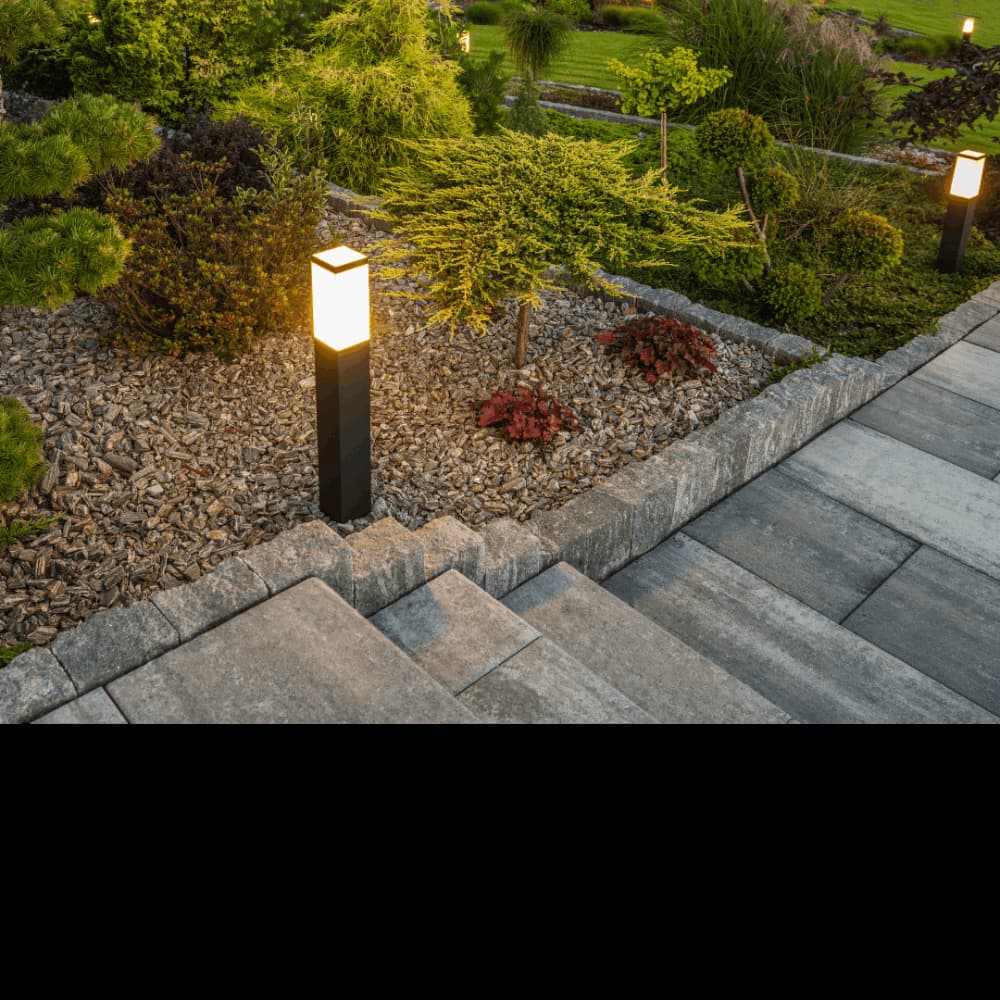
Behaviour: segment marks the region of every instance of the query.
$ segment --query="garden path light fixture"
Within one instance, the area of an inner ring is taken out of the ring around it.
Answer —
[[[468,55],[471,50],[471,33],[467,30],[463,30],[458,36],[458,42],[462,53]]]
[[[960,270],[968,244],[976,204],[980,191],[986,157],[984,153],[970,150],[957,153],[949,187],[947,209],[937,263],[937,270],[942,273],[955,273]]]
[[[963,43],[969,43],[971,40],[971,36],[975,26],[974,18],[970,17],[966,17],[963,23],[962,34],[962,39]]]
[[[311,257],[313,325],[316,383],[320,510],[340,523],[369,514],[371,508],[370,367],[369,363],[370,313],[368,258],[344,245],[316,253]]]

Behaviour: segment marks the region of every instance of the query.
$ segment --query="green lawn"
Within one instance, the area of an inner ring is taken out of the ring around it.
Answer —
[[[843,10],[849,9],[860,10],[865,18],[874,21],[884,12],[892,26],[911,30],[931,35],[953,33],[960,35],[964,17],[971,16],[977,20],[973,38],[978,44],[986,46],[1000,44],[1000,6],[996,0],[873,0],[827,0],[826,6]]]
[[[543,75],[547,79],[565,83],[585,85],[608,89],[618,89],[618,80],[606,67],[608,59],[617,58],[627,63],[654,45],[650,38],[617,32],[584,32],[574,31],[564,52]],[[506,54],[505,31],[501,26],[471,25],[471,56],[485,58],[490,51],[497,50]],[[505,60],[505,71],[516,76],[516,68],[508,56]]]

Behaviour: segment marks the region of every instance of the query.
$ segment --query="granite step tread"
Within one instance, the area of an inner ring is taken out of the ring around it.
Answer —
[[[181,645],[107,685],[107,691],[129,723],[470,723],[477,719],[323,581],[309,578]]]
[[[606,588],[804,723],[998,723],[1000,719],[901,660],[837,624],[681,532],[608,580]]]
[[[791,717],[745,684],[569,566],[561,562],[515,590],[504,599],[504,604],[518,615],[660,722],[671,723],[765,722],[786,723]]]

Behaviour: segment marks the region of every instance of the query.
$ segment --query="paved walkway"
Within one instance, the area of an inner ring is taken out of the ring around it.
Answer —
[[[534,568],[502,588],[479,539],[447,572],[434,571],[435,543],[388,521],[348,546],[322,525],[307,526],[231,561],[195,585],[161,594],[123,614],[117,629],[79,627],[22,659],[23,703],[59,708],[25,708],[19,719],[43,722],[810,722],[998,722],[1000,714],[1000,283],[981,295],[967,335],[912,345],[910,353],[934,358],[599,584],[533,549]],[[386,552],[397,562],[387,576]]]

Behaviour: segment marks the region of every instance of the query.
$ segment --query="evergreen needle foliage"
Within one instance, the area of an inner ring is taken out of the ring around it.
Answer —
[[[45,463],[41,451],[44,439],[41,429],[30,421],[28,412],[18,400],[10,397],[0,398],[0,504],[8,502],[31,490],[37,483],[45,469]]]
[[[406,260],[410,269],[427,274],[429,295],[438,307],[431,320],[454,325],[465,322],[484,333],[500,304],[513,297],[524,305],[536,302],[539,290],[553,286],[549,265],[563,266],[574,281],[593,287],[608,287],[597,275],[598,259],[618,268],[628,262],[665,265],[696,245],[720,251],[742,236],[746,227],[735,210],[713,213],[676,201],[674,189],[660,183],[655,173],[637,179],[630,176],[624,161],[634,144],[585,142],[552,135],[540,138],[504,130],[497,135],[462,141],[434,140],[410,144],[410,162],[391,173],[386,198],[377,216],[391,221],[403,239],[389,251],[390,260]]]

